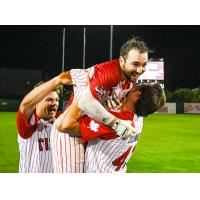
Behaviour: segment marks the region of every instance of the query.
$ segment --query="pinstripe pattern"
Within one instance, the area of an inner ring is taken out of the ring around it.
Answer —
[[[62,133],[57,131],[57,129],[53,126],[51,134],[51,143],[53,156],[53,160],[54,172],[57,173],[74,173],[83,172],[84,156],[84,149],[81,138],[75,137],[71,137],[67,134]]]
[[[134,141],[134,139],[131,143],[131,139],[123,140],[119,138],[108,140],[103,140],[99,138],[97,138],[88,142],[85,155],[85,162],[84,171],[87,172],[105,173],[120,172],[126,172],[126,164],[130,158],[136,145],[138,140]],[[136,128],[138,138],[142,130],[143,122],[143,117],[138,117],[135,113],[134,118],[134,124]],[[120,163],[121,166],[118,170],[116,164],[115,166],[116,160],[120,160],[120,157],[122,157],[120,161],[124,161]]]
[[[53,160],[54,172],[57,173],[64,173],[69,172],[67,173],[78,172],[83,172],[84,158],[84,147],[81,139],[75,137],[71,137],[67,134],[64,134],[56,130],[55,126],[53,126],[51,136],[51,144],[52,148]],[[73,69],[69,72],[71,73],[72,81],[77,85],[73,87],[74,92],[74,96],[77,97],[82,94],[85,90],[86,86],[86,70],[85,70],[79,69]],[[118,94],[123,90],[121,84],[120,84],[114,88],[113,87],[114,91],[117,90]],[[94,67],[92,67],[88,69],[89,74],[90,79],[94,73]],[[129,91],[132,86],[132,84],[129,88]],[[95,163],[91,163],[92,166]],[[122,94],[125,95],[125,93]]]
[[[19,170],[19,172],[24,173],[44,173],[53,172],[52,158],[51,149],[49,144],[50,134],[52,126],[53,125],[42,119],[38,122],[38,127],[31,137],[27,139],[23,139],[18,133],[18,139],[20,155]],[[33,113],[33,115],[31,119],[32,122],[34,118],[35,118]]]
[[[53,160],[54,172],[57,173],[78,173],[83,172],[84,162],[84,147],[81,139],[77,137],[71,137],[67,134],[64,134],[60,132],[58,132],[54,125],[52,129],[51,136],[51,144],[52,148]],[[74,93],[74,97],[76,98],[77,97],[85,91],[86,85],[86,70],[78,69],[73,69],[70,71],[72,79],[72,82],[76,84],[77,85],[73,87]]]

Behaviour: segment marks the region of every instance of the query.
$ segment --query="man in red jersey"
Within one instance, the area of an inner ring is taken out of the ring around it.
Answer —
[[[105,103],[114,93],[121,102],[127,93],[131,89],[135,82],[144,71],[148,61],[148,48],[145,43],[137,38],[131,38],[121,47],[119,60],[113,60],[105,63],[94,65],[89,71],[89,85],[86,89],[84,93],[81,97],[78,103],[78,107],[83,111],[89,116],[110,127],[115,130],[120,137],[125,139],[129,137],[131,134],[135,134],[135,130],[131,125],[130,121],[126,120],[121,120],[110,113],[106,109]]]
[[[143,84],[139,86],[135,85],[127,95],[126,99],[120,108],[120,111],[114,112],[110,111],[113,115],[120,119],[125,120],[129,120],[133,122],[132,126],[135,126],[136,134],[125,140],[118,137],[115,131],[99,122],[85,115],[81,117],[81,111],[77,108],[76,101],[73,102],[56,122],[58,130],[69,134],[73,136],[81,136],[83,141],[84,142],[88,142],[85,154],[85,163],[84,172],[126,172],[126,164],[130,158],[137,143],[140,134],[142,130],[143,122],[143,118],[140,116],[146,116],[154,112],[164,105],[165,101],[165,96],[164,92],[161,87],[158,83],[153,83],[149,84]]]
[[[62,74],[52,79],[47,82],[40,84],[27,94],[22,101],[18,110],[16,122],[17,122],[18,138],[19,147],[20,155],[19,168],[19,172],[24,173],[44,173],[53,172],[52,155],[51,151],[50,142],[49,142],[52,125],[56,117],[56,114],[59,103],[59,97],[57,93],[57,88],[62,84],[71,84],[71,82],[67,76],[63,77],[63,74]]]

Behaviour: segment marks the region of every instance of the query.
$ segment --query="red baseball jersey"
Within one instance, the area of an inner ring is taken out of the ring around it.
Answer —
[[[80,120],[80,124],[82,139],[83,142],[86,142],[92,139],[99,137],[104,140],[113,139],[118,137],[114,130],[107,126],[106,126],[103,124],[94,119],[89,117],[86,115],[84,115]],[[134,114],[133,112],[125,111],[118,112],[116,111],[110,111],[110,113],[120,119],[133,121]],[[134,127],[134,124],[133,125]]]
[[[139,117],[135,114],[133,119],[133,114],[124,112],[121,112],[116,115],[119,119],[132,120],[136,129],[137,133],[136,135],[129,138],[125,140],[123,140],[116,136],[115,132],[110,128],[103,125],[98,122],[88,118],[83,118],[80,123],[82,131],[82,136],[84,141],[88,141],[86,150],[85,155],[85,159],[84,172],[106,173],[119,172],[126,172],[126,165],[132,154],[138,141],[139,136],[142,130],[143,122],[143,118]]]
[[[121,77],[120,65],[118,60],[114,60],[100,64],[98,64],[91,68],[90,71],[89,78],[90,76],[90,89],[93,96],[102,104],[108,99],[112,92],[114,92],[118,95],[119,99],[122,99],[132,87],[133,86],[133,82],[125,81],[123,83],[120,81]]]
[[[20,110],[19,110],[17,114],[17,119],[18,139],[20,155],[19,168],[19,172],[26,173],[44,173],[53,172],[52,157],[51,149],[50,144],[50,134],[52,126],[52,124],[47,121],[45,121],[41,119],[34,113],[33,114],[30,121],[27,120]]]

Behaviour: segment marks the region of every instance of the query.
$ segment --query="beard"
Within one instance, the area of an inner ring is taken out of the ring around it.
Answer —
[[[123,74],[126,80],[129,81],[134,81],[134,83],[137,79],[132,76],[136,75],[138,74],[135,74],[131,73],[126,70],[125,64],[123,64],[122,69]]]
[[[139,73],[136,71],[129,72],[126,68],[126,66],[124,63],[121,68],[124,76],[126,80],[136,82],[137,81],[139,77],[142,73]]]

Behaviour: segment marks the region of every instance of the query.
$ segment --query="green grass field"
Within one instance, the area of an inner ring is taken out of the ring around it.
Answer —
[[[128,172],[190,172],[200,172],[200,115],[178,114],[174,115],[160,114],[154,114],[144,119],[144,125],[142,134],[139,140],[138,144],[132,157],[128,164]]]
[[[14,112],[0,112],[0,172],[16,172],[18,171],[18,167],[19,155],[17,139],[16,122],[16,113]]]
[[[180,115],[154,114],[144,119],[144,126],[143,131],[133,155],[128,164],[128,172],[172,172],[176,173],[181,172],[200,172],[200,115]],[[0,112],[0,124],[1,122],[0,131],[0,172],[17,172],[18,170],[19,150],[18,152],[17,135],[15,121],[16,113],[8,112]]]

